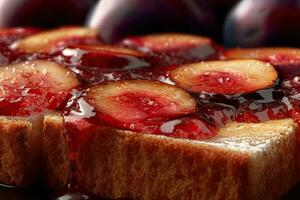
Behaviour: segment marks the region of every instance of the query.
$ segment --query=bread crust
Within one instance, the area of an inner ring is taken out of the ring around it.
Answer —
[[[206,141],[193,141],[185,139],[174,139],[169,137],[136,133],[108,128],[99,130],[95,133],[88,133],[88,139],[83,142],[80,148],[77,164],[79,183],[85,188],[103,197],[112,198],[128,197],[134,199],[177,199],[181,200],[206,199],[278,199],[294,185],[299,179],[299,175],[296,146],[295,125],[291,120],[287,119],[255,124],[232,124],[220,130],[216,138]],[[24,188],[33,183],[39,175],[38,171],[42,172],[42,181],[48,188],[58,188],[64,186],[68,181],[70,170],[70,165],[67,155],[67,146],[62,131],[62,118],[57,114],[44,116],[42,138],[32,134],[40,129],[34,126],[32,120],[24,119],[10,119],[0,116],[0,182]],[[40,150],[36,144],[38,138],[42,139],[42,156],[38,155]],[[39,163],[42,163],[42,170],[37,170],[41,168]]]
[[[177,199],[181,200],[206,199],[278,199],[294,185],[299,179],[296,167],[296,141],[294,132],[295,126],[291,119],[254,124],[233,124],[221,130],[215,140],[203,141],[194,141],[182,139],[174,139],[169,137],[135,133],[128,131],[109,129],[102,129],[95,133],[89,133],[88,139],[82,144],[79,153],[77,165],[77,172],[80,185],[92,192],[106,198],[115,198],[128,197],[134,199]],[[57,177],[61,177],[59,185],[64,185],[68,180],[66,176],[60,176],[68,173],[67,168],[47,168],[45,173],[52,174]],[[58,120],[56,120],[54,116],[45,123],[44,133]],[[62,155],[65,162],[64,166],[68,165],[67,156]],[[62,140],[59,148],[65,144]]]
[[[5,117],[0,117],[0,182],[9,185],[13,185],[19,187],[26,187],[30,185],[38,179],[40,166],[39,164],[40,158],[40,117],[34,117],[30,119],[22,118],[19,119],[15,118],[13,119]]]

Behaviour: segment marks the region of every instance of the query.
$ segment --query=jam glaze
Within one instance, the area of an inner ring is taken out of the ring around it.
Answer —
[[[144,119],[137,124],[117,123],[106,113],[99,113],[87,96],[90,86],[124,80],[149,80],[158,81],[175,86],[169,75],[176,65],[165,66],[165,61],[160,63],[161,58],[154,56],[143,51],[141,56],[110,51],[105,53],[101,50],[95,52],[81,46],[77,46],[73,44],[50,54],[40,53],[29,54],[22,52],[16,52],[10,49],[8,44],[1,44],[1,53],[5,58],[7,63],[15,63],[23,60],[46,59],[65,65],[75,73],[82,82],[80,87],[72,90],[71,97],[66,104],[62,116],[64,120],[63,131],[69,147],[69,157],[71,164],[71,172],[68,185],[58,192],[58,196],[68,193],[82,193],[81,199],[94,198],[92,194],[81,188],[78,179],[85,169],[78,161],[85,155],[85,148],[91,144],[96,134],[101,136],[101,132],[114,128],[133,131],[142,134],[153,134],[171,137],[198,140],[204,140],[214,137],[219,129],[232,122],[259,122],[292,117],[300,126],[300,73],[297,65],[279,65],[275,66],[279,73],[280,79],[272,86],[252,93],[244,94],[223,95],[204,92],[189,94],[196,101],[196,111],[192,113],[173,116],[163,117],[154,120]],[[144,97],[137,98],[131,94],[121,96],[122,102],[133,103],[137,105],[143,105],[153,112],[158,108],[151,105],[155,98],[145,104]],[[202,60],[206,60],[206,56],[200,56]],[[220,54],[214,47],[210,46],[214,50]],[[114,59],[120,61],[114,63]],[[219,56],[215,58],[224,58]],[[113,68],[111,63],[115,64]],[[211,59],[210,55],[207,59]]]

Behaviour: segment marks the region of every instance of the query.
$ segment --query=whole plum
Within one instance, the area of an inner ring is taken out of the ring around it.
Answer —
[[[227,47],[239,46],[243,47],[258,46],[300,46],[300,40],[299,34],[300,28],[300,0],[266,0],[262,1],[252,0],[242,0],[232,11],[226,20],[223,32],[224,34],[224,42]]]
[[[87,22],[88,27],[97,28],[103,40],[107,42],[114,42],[128,35],[133,35],[157,32],[182,32],[200,34],[215,37],[220,33],[218,30],[217,21],[206,1],[200,0],[188,0],[190,1],[182,0],[101,0],[91,14]]]
[[[93,0],[0,0],[0,27],[32,26],[41,27],[52,27],[64,25],[82,24],[84,21],[87,13],[94,2]]]

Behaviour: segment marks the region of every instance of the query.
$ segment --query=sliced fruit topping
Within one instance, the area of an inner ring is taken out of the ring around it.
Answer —
[[[236,49],[232,49],[225,51],[225,57],[229,59],[251,59],[249,58],[261,60],[269,62],[274,65],[288,65],[292,64],[295,65],[295,64],[299,65],[300,63],[300,49],[296,48],[247,48],[243,49],[237,48]]]
[[[145,54],[141,52],[130,49],[125,48],[106,45],[74,45],[71,47],[67,48],[62,51],[62,54],[68,64],[75,65],[80,65],[96,67],[99,69],[122,70],[132,69],[140,67],[149,67],[151,59]]]
[[[190,97],[190,95],[184,91],[176,87],[169,85],[153,81],[139,80],[135,80],[131,81],[123,81],[94,86],[89,90],[87,95],[90,100],[92,105],[94,105],[97,110],[104,114],[109,115],[114,119],[125,123],[129,123],[153,117],[166,118],[193,113],[196,109],[194,99]]]
[[[56,29],[35,34],[18,41],[17,41],[11,45],[11,48],[29,53],[40,52],[50,53],[57,50],[57,49],[74,44],[84,44],[89,43],[93,41],[94,42],[97,36],[96,31],[92,29],[80,27],[61,27],[63,28]]]
[[[144,52],[149,53],[160,58],[163,64],[169,65],[174,64],[180,64],[190,62],[198,61],[206,59],[219,59],[220,55],[221,48],[208,38],[199,36],[184,34],[166,33],[168,34],[157,34],[149,35],[138,37],[133,37],[125,39],[121,41],[121,45],[127,47],[136,49]]]
[[[251,58],[269,62],[276,67],[276,69],[282,79],[290,79],[294,77],[296,75],[300,75],[300,67],[299,69],[300,61],[300,49],[298,48],[252,48],[242,49],[236,48],[238,49],[231,49],[226,51],[225,53],[225,57],[229,59],[234,59],[238,58],[242,59],[247,59]]]
[[[72,71],[84,82],[88,84],[92,84],[101,83],[107,81],[125,80],[138,79],[150,79],[157,74],[157,76],[164,74],[162,70],[157,70],[159,74],[154,72],[154,68],[156,65],[156,59],[145,54],[141,52],[125,48],[118,47],[107,45],[74,45],[63,50],[58,53],[54,60],[64,65],[69,66]]]
[[[198,36],[183,34],[171,33],[168,33],[164,34],[155,34],[138,37],[134,37],[125,39],[122,42],[124,45],[137,47],[146,48],[151,51],[159,51],[157,52],[168,51],[177,50],[183,48],[192,47],[190,46],[206,45],[211,43],[211,40],[209,38]]]
[[[49,61],[35,60],[37,61],[29,61],[6,66],[0,68],[0,115],[17,116],[26,116],[34,113],[38,113],[47,110],[55,110],[61,107],[65,102],[69,96],[70,90],[78,86],[79,83],[74,74],[62,66]]]
[[[144,57],[145,55],[144,53],[134,50],[126,48],[115,46],[110,45],[106,45],[100,44],[102,45],[74,45],[73,48],[77,48],[91,52],[96,52],[112,54],[120,54],[129,55],[137,57]]]
[[[278,76],[277,72],[271,64],[262,61],[254,60],[233,60],[229,61],[210,61],[183,65],[176,68],[170,72],[171,79],[179,86],[191,92],[197,93],[202,92],[224,94],[230,94],[247,93],[266,88],[274,84]]]
[[[196,111],[196,105],[195,101],[188,93],[177,87],[153,81],[139,80],[135,80],[131,81],[122,81],[109,83],[102,85],[97,85],[91,88],[87,93],[87,102],[96,108],[94,109],[99,112],[99,116],[101,120],[115,127],[128,129],[134,131],[148,133],[161,133],[170,134],[168,131],[163,133],[163,127],[161,127],[165,122],[171,119],[193,113]]]

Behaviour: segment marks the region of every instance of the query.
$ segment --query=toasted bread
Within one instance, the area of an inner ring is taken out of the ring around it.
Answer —
[[[294,185],[299,179],[299,175],[297,171],[295,126],[292,120],[286,119],[254,124],[246,124],[234,123],[220,130],[216,139],[205,141],[195,141],[183,139],[174,139],[169,137],[135,133],[131,132],[111,129],[106,129],[98,133],[91,133],[90,140],[81,148],[78,160],[78,179],[83,187],[101,196],[111,198],[128,197],[136,199],[278,199]],[[36,134],[39,129],[34,127],[30,121],[25,119],[13,119],[1,118],[1,165],[0,178],[2,183],[16,185],[20,187],[25,187],[37,180],[40,165],[39,148],[32,148],[31,142],[39,140]],[[62,131],[62,118],[58,115],[46,115],[44,119],[44,125],[42,137],[42,172],[41,176],[44,184],[51,188],[63,187],[67,182],[69,175],[69,163],[67,155],[67,146]],[[28,162],[31,158],[32,162]]]
[[[292,187],[299,179],[299,173],[297,173],[295,126],[292,120],[286,119],[254,124],[248,124],[234,123],[220,130],[216,139],[205,141],[195,141],[184,139],[176,139],[163,136],[136,133],[112,129],[105,129],[98,133],[91,133],[88,141],[81,147],[77,163],[79,184],[94,193],[103,197],[112,198],[128,197],[134,199],[274,199],[278,199]],[[61,186],[67,183],[69,169],[64,138],[60,132],[61,120],[60,116],[45,116],[43,141],[44,146],[43,159],[45,165],[43,174],[44,183],[50,187]]]

